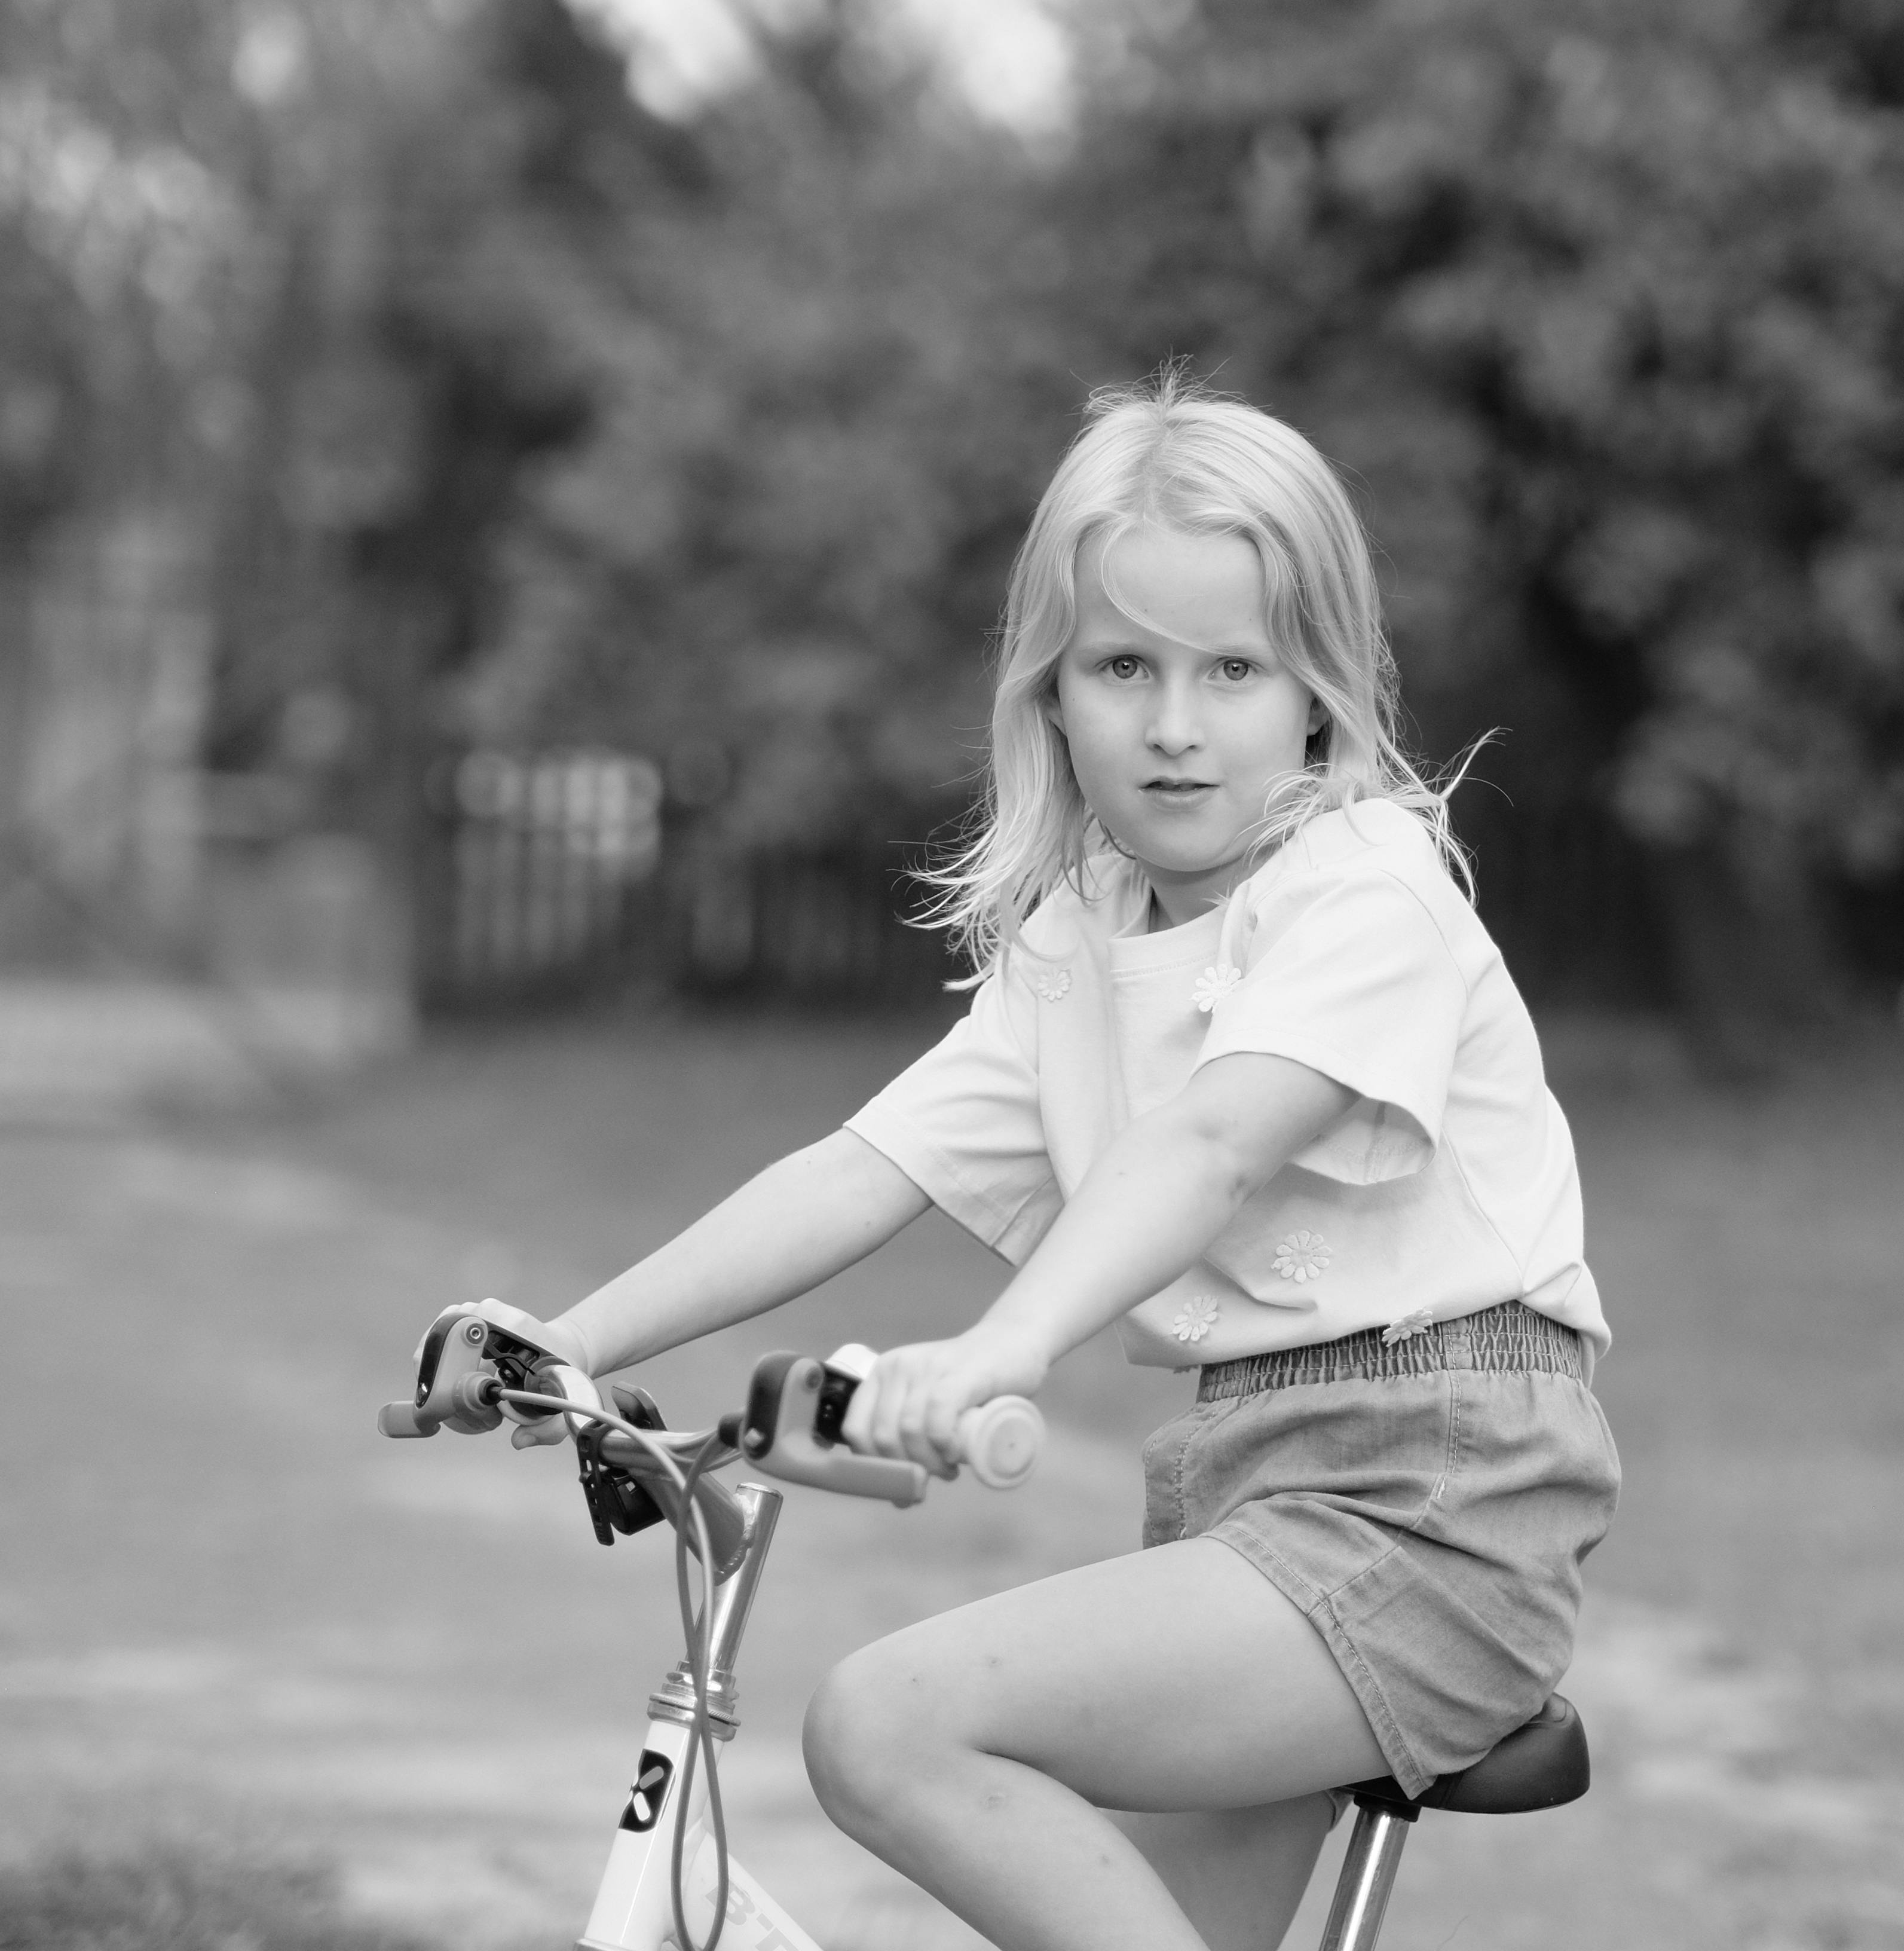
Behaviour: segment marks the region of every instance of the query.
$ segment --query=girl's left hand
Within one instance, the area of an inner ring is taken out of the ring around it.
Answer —
[[[904,1346],[885,1353],[854,1393],[842,1427],[846,1441],[857,1452],[911,1459],[943,1478],[953,1477],[962,1458],[956,1426],[963,1413],[1005,1394],[1032,1395],[1046,1378],[1050,1359],[1043,1352],[982,1322],[957,1338]]]

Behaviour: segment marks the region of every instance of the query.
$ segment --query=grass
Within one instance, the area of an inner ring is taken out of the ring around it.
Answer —
[[[420,1940],[344,1915],[338,1904],[336,1873],[320,1865],[234,1857],[209,1848],[179,1845],[120,1857],[62,1853],[0,1872],[0,1951],[420,1951]]]

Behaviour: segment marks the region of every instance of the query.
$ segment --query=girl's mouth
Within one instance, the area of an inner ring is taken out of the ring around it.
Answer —
[[[1146,782],[1143,788],[1145,794],[1167,803],[1187,803],[1216,789],[1213,783],[1193,779],[1156,778]]]

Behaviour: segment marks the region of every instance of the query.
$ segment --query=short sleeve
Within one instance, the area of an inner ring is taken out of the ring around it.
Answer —
[[[979,987],[968,1016],[848,1121],[845,1126],[890,1159],[950,1216],[1012,1264],[1021,1264],[1050,1225],[1063,1203],[1047,1150],[1035,1057],[1035,1023],[1014,1023],[1011,979],[995,975]]]
[[[1235,1052],[1283,1055],[1328,1075],[1356,1093],[1358,1102],[1344,1118],[1291,1162],[1336,1181],[1364,1185],[1406,1176],[1426,1166],[1437,1147],[1468,994],[1462,973],[1427,905],[1395,874],[1372,869],[1321,877],[1302,890],[1276,889],[1259,916],[1244,978],[1216,1003],[1198,1065]]]

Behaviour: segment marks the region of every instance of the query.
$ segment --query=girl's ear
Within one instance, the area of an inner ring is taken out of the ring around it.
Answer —
[[[1313,737],[1323,729],[1328,722],[1328,714],[1319,700],[1313,699],[1307,723],[1307,736]]]
[[[1067,737],[1060,698],[1055,685],[1041,701],[1041,709],[1047,720],[1060,733],[1061,737]]]

